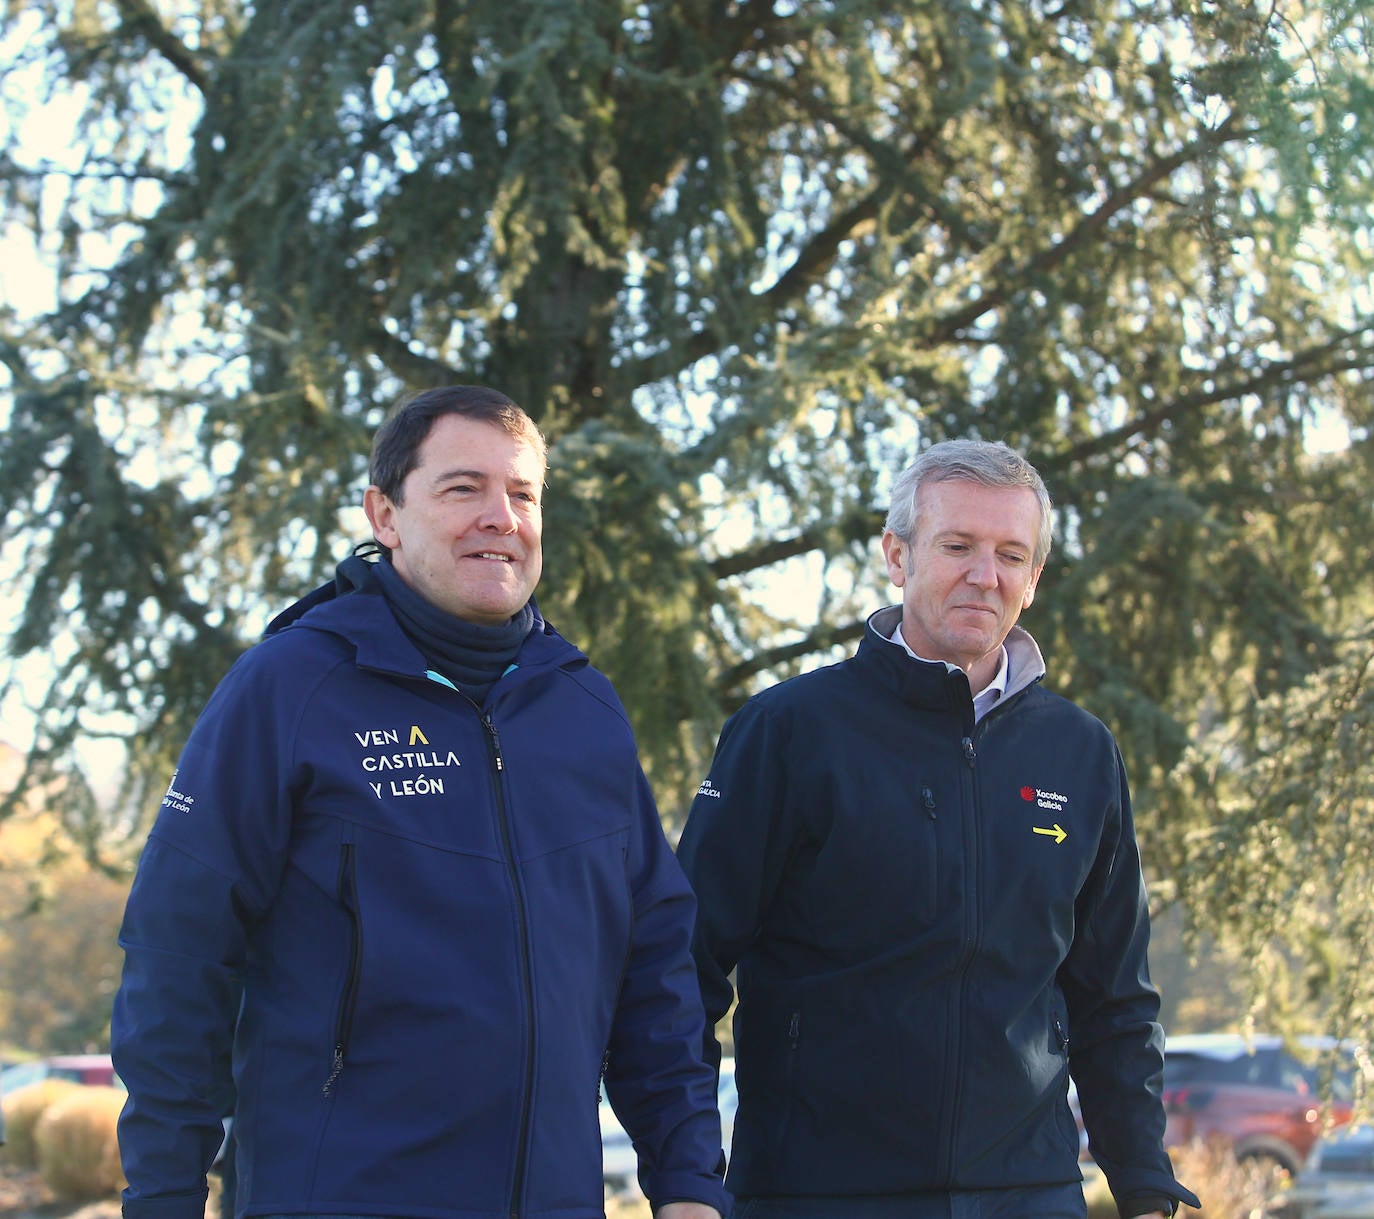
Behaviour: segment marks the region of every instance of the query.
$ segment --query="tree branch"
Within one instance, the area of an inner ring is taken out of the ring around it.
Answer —
[[[838,538],[847,543],[873,538],[882,526],[884,514],[878,511],[853,513],[838,522],[818,524],[788,538],[769,541],[716,559],[707,565],[711,573],[716,579],[724,579],[754,571],[821,548],[827,540]]]
[[[463,380],[460,371],[440,360],[413,351],[404,341],[378,325],[370,328],[371,341],[374,350],[390,367],[403,374],[402,379],[407,381],[413,376],[437,378],[441,382],[450,382]]]
[[[880,198],[891,194],[891,188],[884,184],[840,213],[811,239],[792,264],[761,297],[773,309],[779,309],[804,294],[807,289],[820,280],[835,263],[841,243],[858,235],[876,220],[880,209]]]
[[[194,54],[166,28],[147,0],[117,0],[121,21],[120,32],[126,35],[144,38],[154,50],[161,54],[203,97],[208,91],[208,79],[203,68]]]
[[[763,650],[723,671],[714,683],[718,694],[732,710],[743,701],[743,697],[729,698],[749,678],[786,662],[810,655],[828,648],[848,643],[862,636],[867,620],[860,621],[819,628],[797,642]]]
[[[1270,362],[1246,378],[1179,396],[1155,410],[1138,416],[1122,426],[1100,434],[1046,458],[1041,471],[1067,468],[1122,446],[1133,436],[1152,437],[1167,423],[1213,404],[1345,371],[1374,368],[1374,350],[1356,349],[1334,359],[1329,358],[1335,353],[1374,333],[1374,327],[1362,327],[1335,335],[1330,340],[1299,353],[1289,360]],[[1216,371],[1210,369],[1204,376],[1214,380]]]
[[[1088,214],[1067,235],[1036,253],[1019,265],[1003,272],[987,292],[945,318],[927,340],[930,347],[952,340],[985,313],[1006,303],[1013,288],[1022,284],[1028,276],[1041,276],[1059,266],[1093,236],[1105,229],[1114,217],[1141,197],[1146,195],[1180,168],[1232,140],[1248,138],[1253,131],[1239,129],[1233,115],[1197,142],[1150,166],[1128,184],[1112,192],[1095,211]]]

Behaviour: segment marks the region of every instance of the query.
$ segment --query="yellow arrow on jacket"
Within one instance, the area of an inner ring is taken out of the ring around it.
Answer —
[[[1037,827],[1032,827],[1034,833],[1049,836],[1055,838],[1056,844],[1060,844],[1067,838],[1067,832],[1056,822],[1051,828]]]

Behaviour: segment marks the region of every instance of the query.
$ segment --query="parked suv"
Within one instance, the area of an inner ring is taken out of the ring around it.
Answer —
[[[1175,1147],[1197,1139],[1226,1141],[1240,1160],[1252,1161],[1280,1184],[1292,1181],[1324,1129],[1350,1121],[1356,1056],[1353,1050],[1330,1039],[1297,1038],[1296,1053],[1275,1035],[1200,1034],[1171,1037],[1166,1041],[1163,1098],[1167,1117],[1166,1146]]]

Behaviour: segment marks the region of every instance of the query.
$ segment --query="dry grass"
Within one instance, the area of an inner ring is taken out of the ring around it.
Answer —
[[[57,1197],[64,1199],[97,1199],[120,1193],[125,1184],[120,1162],[116,1124],[126,1098],[125,1093],[113,1087],[87,1086],[77,1088],[53,1101],[38,1121],[34,1131],[38,1165],[44,1179]]]
[[[1180,1208],[1178,1215],[1187,1219],[1263,1219],[1271,1213],[1266,1204],[1273,1191],[1272,1182],[1255,1161],[1238,1162],[1229,1149],[1222,1144],[1197,1142],[1171,1151],[1177,1179],[1197,1194],[1205,1209],[1201,1211],[1185,1206]],[[1100,1178],[1085,1189],[1089,1219],[1118,1219],[1118,1212],[1104,1181]]]
[[[1172,1153],[1179,1179],[1190,1185],[1204,1205],[1205,1213],[1187,1207],[1180,1208],[1179,1215],[1192,1217],[1205,1214],[1206,1219],[1262,1219],[1270,1213],[1267,1204],[1275,1189],[1275,1180],[1263,1161],[1252,1160],[1238,1161],[1227,1146],[1216,1143],[1195,1142]]]
[[[45,1111],[57,1100],[81,1086],[69,1080],[48,1079],[18,1089],[4,1096],[3,1105],[7,1142],[0,1150],[0,1162],[17,1169],[36,1169],[39,1163],[35,1134],[36,1128]]]

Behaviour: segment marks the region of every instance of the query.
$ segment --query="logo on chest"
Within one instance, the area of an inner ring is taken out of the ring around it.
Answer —
[[[1032,805],[1037,813],[1035,819],[1038,823],[1031,826],[1033,834],[1052,839],[1056,845],[1062,844],[1069,834],[1057,820],[1053,820],[1052,824],[1044,824],[1051,819],[1039,816],[1041,812],[1059,814],[1064,812],[1068,801],[1068,797],[1055,791],[1042,790],[1026,784],[1018,790],[1021,800]]]
[[[433,747],[419,724],[412,724],[407,733],[388,728],[356,731],[352,734],[362,749],[361,764],[368,786],[378,800],[387,797],[441,796],[445,794],[445,770],[461,766],[461,762],[453,751]]]

